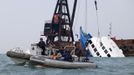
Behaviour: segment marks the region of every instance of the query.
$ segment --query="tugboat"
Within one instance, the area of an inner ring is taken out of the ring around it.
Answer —
[[[11,58],[16,64],[26,64],[24,63],[29,62],[33,64],[41,64],[45,66],[51,67],[62,68],[96,68],[97,65],[94,63],[88,60],[87,57],[84,57],[84,54],[80,54],[80,52],[79,51],[78,58],[75,54],[75,49],[77,48],[78,50],[80,45],[79,43],[75,43],[74,45],[73,28],[72,30],[74,20],[76,7],[77,3],[77,0],[74,0],[73,10],[72,12],[72,16],[70,17],[69,7],[68,4],[68,0],[57,0],[56,8],[55,8],[52,20],[53,21],[45,23],[44,29],[44,33],[40,36],[44,36],[46,37],[46,41],[45,48],[44,50],[42,46],[41,48],[37,43],[33,44],[31,44],[31,48],[30,51],[24,52],[23,50],[19,49],[14,49],[10,51],[7,52],[7,56]],[[61,58],[52,56],[53,55],[57,55],[61,49],[64,49],[60,56],[60,57]]]

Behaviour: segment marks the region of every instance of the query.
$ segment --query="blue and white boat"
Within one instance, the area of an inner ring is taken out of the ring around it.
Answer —
[[[118,47],[116,43],[109,37],[98,37],[90,36],[92,35],[88,33],[88,34],[83,32],[82,27],[80,27],[80,40],[82,44],[82,47],[89,51],[91,55],[91,56],[96,57],[125,57],[122,50]]]

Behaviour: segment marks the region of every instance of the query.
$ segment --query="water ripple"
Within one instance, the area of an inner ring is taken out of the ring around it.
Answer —
[[[19,65],[15,65],[8,57],[5,56],[7,55],[0,55],[1,59],[0,60],[0,75],[134,75],[134,59],[133,57],[125,58],[91,58],[89,59],[95,62],[98,66],[98,68],[94,69],[84,68],[86,69],[64,69],[52,68],[48,68],[36,67],[27,65],[23,66]]]

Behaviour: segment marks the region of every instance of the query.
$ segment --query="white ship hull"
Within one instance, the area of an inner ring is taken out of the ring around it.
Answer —
[[[119,49],[119,48],[116,44],[111,38],[107,37],[100,37],[102,38],[98,37],[92,37],[89,41],[88,39],[88,44],[86,48],[86,50],[89,50],[92,56],[95,57],[125,57],[121,49]]]

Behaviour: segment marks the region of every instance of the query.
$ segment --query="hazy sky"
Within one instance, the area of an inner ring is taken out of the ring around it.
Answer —
[[[0,0],[0,53],[4,53],[10,49],[11,49],[15,47],[20,47],[24,49],[30,48],[30,44],[33,43],[34,43],[39,41],[40,35],[44,28],[44,24],[46,20],[51,20],[57,0]],[[112,23],[112,34],[118,38],[122,38],[127,39],[125,38],[133,39],[134,37],[134,0],[98,0],[98,9],[99,7],[98,14],[98,18],[100,28],[101,36],[107,36],[109,32],[109,24]],[[75,33],[79,33],[79,26],[83,26],[83,29],[86,29],[86,31],[91,33],[93,36],[97,36],[97,24],[96,13],[94,4],[94,0],[87,0],[88,8],[87,7],[88,13],[88,22],[86,26],[85,25],[85,0],[78,0],[78,4],[76,12],[77,12],[76,15],[74,24],[74,28],[73,28]],[[73,0],[68,0],[70,4],[70,9],[72,9],[72,6]]]

